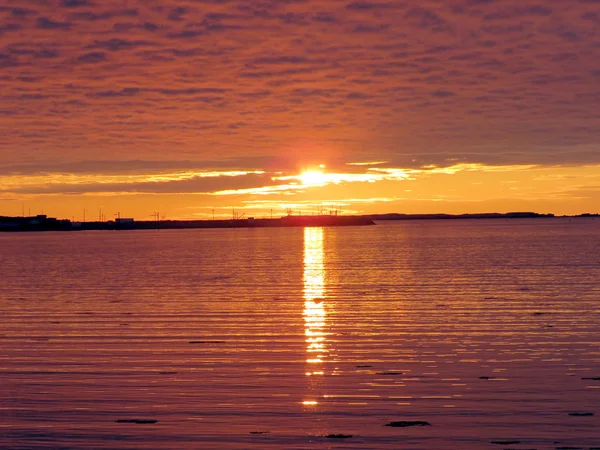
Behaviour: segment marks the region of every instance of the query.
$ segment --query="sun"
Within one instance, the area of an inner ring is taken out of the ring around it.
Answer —
[[[308,186],[317,186],[322,185],[327,183],[328,179],[327,175],[322,172],[318,171],[307,171],[300,174],[299,178],[302,184]]]

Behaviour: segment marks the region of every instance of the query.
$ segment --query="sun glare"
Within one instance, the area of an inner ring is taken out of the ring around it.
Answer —
[[[303,173],[299,176],[300,180],[303,185],[311,186],[324,185],[328,180],[327,175],[322,172],[318,171],[308,171]]]

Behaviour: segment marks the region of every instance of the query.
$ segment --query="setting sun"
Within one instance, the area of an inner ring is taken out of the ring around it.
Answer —
[[[322,172],[318,171],[308,171],[302,173],[299,178],[303,185],[311,186],[315,186],[322,185],[327,183],[328,179],[327,175]]]

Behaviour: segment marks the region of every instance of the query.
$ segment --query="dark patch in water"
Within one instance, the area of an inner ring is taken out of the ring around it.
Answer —
[[[394,421],[385,425],[385,426],[394,427],[401,427],[420,426],[430,426],[432,425],[428,422],[424,421]]]
[[[543,312],[534,312],[533,315],[536,316],[540,316],[546,314]]]
[[[569,416],[580,417],[585,417],[594,416],[594,414],[589,412],[572,412],[574,413],[569,413]]]
[[[492,444],[505,445],[509,445],[520,444],[521,442],[522,441],[514,440],[512,441],[491,441]]]
[[[324,436],[324,437],[332,439],[341,439],[352,438],[353,436],[354,435],[336,434],[330,434],[326,436]]]
[[[376,374],[379,375],[401,375],[404,373],[400,372],[380,372]]]
[[[556,450],[583,450],[583,448],[581,447],[570,447],[566,446],[568,447],[555,447]]]
[[[142,424],[152,424],[157,423],[157,420],[147,419],[119,419],[114,421],[116,422],[114,423],[123,423]]]
[[[162,372],[157,372],[161,375],[171,375],[176,374],[179,372],[173,371],[160,371]]]
[[[496,379],[496,377],[490,376],[480,376],[479,379],[485,380],[489,380]]]
[[[53,324],[59,324],[62,322],[58,321],[53,321],[49,323]]]
[[[206,341],[189,341],[189,344],[216,344],[225,343],[225,341],[212,340],[208,340]]]
[[[267,434],[270,432],[268,431],[251,431],[250,434],[257,435]]]
[[[585,380],[589,380],[600,381],[600,377],[583,377],[580,379]]]
[[[370,368],[374,366],[370,365],[358,365],[355,367],[360,368]]]

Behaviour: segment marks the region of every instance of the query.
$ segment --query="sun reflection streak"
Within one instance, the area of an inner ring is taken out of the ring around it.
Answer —
[[[304,228],[304,313],[307,360],[310,369],[306,372],[307,376],[324,375],[322,365],[327,355],[326,338],[324,330],[326,322],[326,312],[324,303],[325,291],[325,277],[323,243],[323,228]]]
[[[304,231],[304,312],[306,352],[306,358],[307,368],[306,375],[312,378],[325,375],[323,366],[328,352],[326,341],[326,334],[324,330],[326,324],[325,293],[325,280],[323,234],[323,229],[306,227]],[[315,398],[316,392],[312,392],[318,383],[315,378],[310,384],[309,394],[310,398],[302,403],[306,406],[313,406],[319,404]]]

